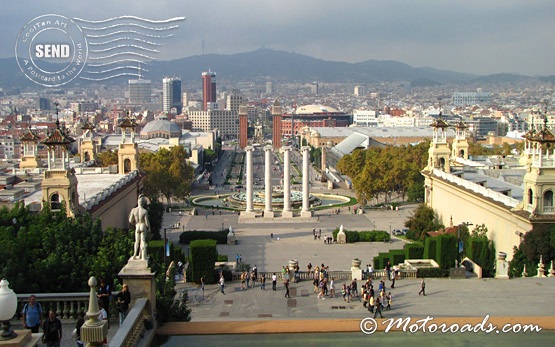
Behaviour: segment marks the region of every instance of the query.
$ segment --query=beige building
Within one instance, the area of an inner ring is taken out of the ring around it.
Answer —
[[[488,230],[488,237],[493,240],[497,251],[506,253],[508,260],[512,259],[514,247],[519,245],[523,235],[532,229],[535,224],[555,222],[554,203],[555,181],[555,160],[553,155],[542,149],[542,145],[555,142],[555,137],[551,131],[545,127],[527,132],[524,152],[520,158],[502,157],[475,158],[469,160],[464,128],[457,126],[457,135],[451,148],[444,134],[446,126],[436,121],[433,125],[433,134],[429,152],[428,164],[422,172],[425,178],[425,203],[436,211],[442,223],[447,226],[453,221],[454,226],[469,222],[475,225],[484,224]]]
[[[188,114],[189,119],[192,123],[192,130],[194,131],[209,132],[213,130],[218,130],[221,136],[226,139],[231,138],[237,138],[239,131],[239,119],[237,111],[225,110],[210,110],[206,111],[189,111]]]

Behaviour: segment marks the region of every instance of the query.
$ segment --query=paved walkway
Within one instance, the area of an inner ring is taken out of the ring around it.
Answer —
[[[363,264],[371,263],[374,256],[381,252],[394,248],[402,248],[405,241],[395,238],[392,243],[362,243],[341,245],[337,244],[328,245],[313,238],[311,228],[322,229],[322,238],[341,224],[347,229],[358,230],[385,230],[401,228],[415,206],[404,206],[398,211],[377,210],[363,215],[350,214],[345,207],[338,216],[321,212],[312,218],[288,220],[244,220],[234,214],[191,216],[165,215],[171,223],[179,220],[187,230],[209,230],[232,226],[238,238],[238,245],[218,245],[218,253],[227,254],[231,262],[235,259],[235,254],[241,254],[243,262],[256,265],[260,271],[278,271],[292,259],[297,259],[303,271],[309,261],[314,265],[323,263],[333,270],[349,270],[352,258],[360,258]],[[197,284],[178,284],[178,290],[188,289],[191,301],[192,323],[168,323],[157,331],[163,334],[207,333],[207,329],[214,333],[251,332],[267,332],[277,328],[283,331],[358,331],[360,320],[370,314],[357,299],[347,304],[341,297],[320,299],[314,294],[311,280],[291,285],[291,299],[284,298],[283,284],[278,282],[278,291],[271,291],[271,280],[264,292],[259,287],[241,291],[238,282],[226,284],[226,295],[220,294],[218,285],[207,285],[203,300]],[[545,304],[555,299],[555,278],[528,278],[511,280],[479,279],[454,280],[448,279],[427,279],[427,296],[418,296],[420,281],[416,279],[405,279],[397,281],[395,289],[389,289],[394,297],[392,311],[384,311],[384,317],[425,317],[429,315],[438,319],[467,321],[469,317],[482,317],[489,315],[498,322],[518,321],[522,323],[535,322],[545,328],[554,329],[555,306]],[[177,240],[179,233],[175,231],[170,238]],[[215,321],[219,324],[202,324]],[[245,320],[254,322],[245,325]],[[341,281],[335,285],[340,289]]]

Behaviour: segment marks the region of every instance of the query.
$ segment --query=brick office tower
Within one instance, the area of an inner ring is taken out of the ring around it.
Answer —
[[[247,135],[248,127],[247,112],[248,114],[247,106],[243,105],[242,105],[240,106],[239,107],[239,145],[241,149],[243,149],[247,146],[248,140]]]
[[[277,149],[281,148],[282,144],[282,108],[278,100],[276,100],[271,108],[271,112],[273,123],[273,149]]]
[[[209,104],[216,102],[216,73],[210,71],[202,73],[203,97],[203,111],[207,111],[209,108]]]

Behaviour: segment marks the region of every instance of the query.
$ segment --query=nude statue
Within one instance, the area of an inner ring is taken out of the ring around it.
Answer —
[[[129,223],[135,225],[135,241],[134,248],[133,259],[147,260],[146,243],[146,235],[150,228],[148,217],[148,212],[146,209],[146,198],[141,194],[138,198],[138,206],[132,209],[129,216]]]

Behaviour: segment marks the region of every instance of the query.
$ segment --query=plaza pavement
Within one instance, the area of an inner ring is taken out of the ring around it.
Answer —
[[[404,220],[410,215],[416,205],[406,205],[397,211],[385,210],[374,210],[362,215],[350,214],[347,208],[341,209],[341,213],[328,215],[327,211],[320,212],[311,218],[245,220],[235,214],[216,211],[214,216],[180,216],[174,213],[165,216],[165,224],[179,222],[188,230],[213,230],[231,226],[235,232],[238,240],[238,245],[218,245],[218,253],[228,255],[230,261],[235,261],[235,254],[241,254],[244,263],[257,266],[260,271],[278,271],[292,259],[298,260],[302,271],[310,261],[314,266],[324,263],[332,270],[349,270],[353,258],[361,259],[363,265],[372,262],[372,258],[380,252],[395,248],[402,248],[404,241],[396,238],[390,243],[324,244],[323,240],[314,241],[311,228],[322,229],[322,237],[330,234],[333,229],[342,225],[348,230],[385,230],[402,228]],[[267,281],[265,292],[258,287],[241,291],[239,282],[226,283],[226,296],[219,293],[219,285],[207,285],[203,300],[197,284],[179,283],[176,289],[189,291],[192,323],[168,323],[157,330],[160,334],[172,334],[291,331],[296,332],[321,331],[358,331],[360,319],[370,316],[357,299],[349,303],[339,297],[341,282],[336,282],[337,298],[316,299],[311,281],[303,281],[291,284],[291,299],[284,298],[284,284],[278,281],[278,291],[271,291],[271,281]],[[472,317],[481,321],[484,316],[490,315],[495,322],[517,321],[524,324],[534,322],[547,329],[555,329],[555,306],[550,304],[555,300],[555,278],[531,278],[506,280],[494,279],[426,279],[426,296],[419,296],[420,279],[404,279],[397,281],[395,289],[387,289],[393,293],[392,311],[384,311],[384,317],[437,317],[444,320],[465,323]],[[168,236],[177,243],[180,231],[174,231]],[[218,322],[218,324],[204,324],[207,322]]]

